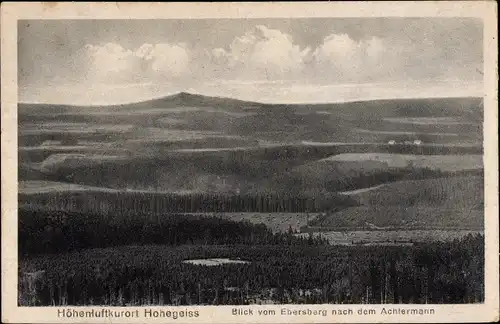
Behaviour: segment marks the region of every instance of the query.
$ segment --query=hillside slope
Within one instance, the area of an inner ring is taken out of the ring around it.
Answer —
[[[458,176],[433,179],[402,181],[386,184],[373,190],[351,194],[350,197],[358,201],[361,206],[348,208],[341,211],[328,214],[316,219],[310,226],[330,230],[346,228],[369,229],[383,228],[388,229],[480,229],[484,229],[484,176]]]

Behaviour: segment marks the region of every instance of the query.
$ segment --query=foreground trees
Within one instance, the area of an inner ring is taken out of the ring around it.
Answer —
[[[286,245],[282,244],[270,245],[184,245],[175,247],[162,245],[121,247],[24,258],[20,258],[20,305],[132,305],[159,304],[189,305],[194,304],[249,304],[265,302],[287,303],[475,303],[484,301],[484,237],[478,235],[447,243],[432,243],[407,247],[346,247],[322,245]],[[225,258],[245,260],[248,264],[231,264],[219,266],[205,266],[186,264],[182,260],[200,258]],[[23,279],[26,272],[45,269],[44,275],[35,285],[35,289],[29,291],[27,282]]]

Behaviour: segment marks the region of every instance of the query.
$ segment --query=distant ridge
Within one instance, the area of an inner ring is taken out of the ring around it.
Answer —
[[[140,105],[147,104],[149,105],[157,103],[172,102],[181,103],[185,104],[191,102],[198,104],[204,102],[220,103],[221,102],[227,103],[228,102],[259,106],[274,106],[278,105],[285,106],[298,106],[296,105],[307,106],[338,105],[353,103],[376,102],[401,101],[399,102],[410,101],[427,100],[431,101],[436,100],[460,100],[464,99],[475,100],[479,100],[483,101],[483,97],[475,96],[450,97],[394,98],[372,99],[365,99],[351,100],[344,102],[318,102],[310,103],[306,102],[288,103],[266,103],[255,101],[243,100],[231,97],[217,96],[212,96],[181,91],[173,94],[165,95],[144,100],[113,104],[84,105],[80,105],[48,103],[22,102],[17,103],[20,105],[30,105],[34,106],[41,105],[48,105],[62,107],[121,107],[131,105]]]
[[[273,105],[251,101],[247,101],[226,97],[208,96],[200,94],[195,94],[187,92],[178,92],[178,93],[140,101],[127,103],[99,105],[80,105],[62,104],[40,103],[27,103],[19,102],[17,107],[21,110],[31,110],[48,109],[55,113],[67,111],[73,108],[114,109],[124,109],[167,108],[178,107],[179,105],[190,106],[222,106],[230,108],[232,107],[249,108],[260,108]]]
[[[238,112],[245,111],[257,111],[275,114],[283,113],[291,109],[296,111],[327,110],[338,110],[353,115],[359,114],[370,115],[374,118],[382,116],[419,117],[425,116],[434,117],[444,117],[454,115],[469,115],[475,119],[482,118],[483,102],[482,97],[457,97],[398,99],[385,99],[363,100],[340,103],[316,103],[272,104],[247,101],[225,97],[208,96],[186,92],[180,92],[174,94],[137,102],[109,105],[94,105],[90,106],[42,103],[38,104],[26,103],[18,103],[18,110],[19,114],[65,114],[84,109],[89,111],[95,110],[120,111],[136,111],[152,109],[171,109],[181,107],[204,107]]]
[[[266,104],[255,102],[242,100],[226,97],[208,96],[200,94],[195,94],[187,92],[180,92],[175,94],[159,97],[144,101],[117,105],[111,105],[114,106],[121,106],[121,107],[130,105],[139,106],[146,105],[150,108],[156,107],[160,108],[165,105],[178,104],[198,106],[211,105],[243,105],[249,107],[259,107],[266,106]]]

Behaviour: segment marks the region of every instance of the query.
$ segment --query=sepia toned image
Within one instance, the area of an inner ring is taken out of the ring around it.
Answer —
[[[472,19],[349,18],[345,19],[310,19],[121,21],[19,21],[19,251],[20,257],[19,304],[24,305],[206,305],[272,303],[477,303],[484,299],[483,246],[484,200],[482,150],[482,22]]]
[[[327,322],[339,315],[380,315],[435,316],[441,305],[483,305],[488,299],[485,232],[487,196],[486,147],[487,122],[485,88],[485,20],[475,17],[334,16],[330,17],[225,17],[143,18],[17,19],[17,85],[15,149],[17,184],[17,209],[12,210],[16,251],[16,307],[20,309],[53,309],[51,318],[59,321],[140,320],[199,320],[203,310],[223,306],[234,321],[253,314],[295,316],[294,320]],[[352,308],[347,305],[377,305],[383,308]]]

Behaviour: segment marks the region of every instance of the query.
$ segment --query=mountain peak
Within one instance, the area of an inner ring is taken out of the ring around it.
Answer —
[[[185,91],[180,91],[182,92],[179,92],[171,96],[178,97],[187,97],[198,96],[200,95],[196,95]]]
[[[183,91],[164,97],[158,99],[165,100],[169,100],[180,101],[185,103],[194,101],[197,103],[210,103],[214,104],[231,102],[234,103],[242,103],[257,104],[257,103],[245,101],[240,100],[226,97],[216,96],[212,96],[195,93],[185,92],[187,91]]]
[[[180,91],[182,92],[173,93],[175,94],[169,96],[167,97],[176,98],[194,98],[207,97],[205,96],[185,91]]]
[[[237,108],[246,107],[246,108],[251,107],[260,108],[266,105],[260,103],[235,99],[226,97],[214,96],[209,96],[196,93],[191,93],[186,91],[182,91],[177,93],[145,102],[139,103],[150,107],[152,106],[165,107],[165,105],[182,105],[205,106],[216,106]]]
[[[189,92],[183,91],[164,97],[163,98],[163,99],[167,99],[186,100],[191,100],[195,99],[198,100],[207,98],[211,98],[212,97],[202,95],[200,94],[194,94]]]

